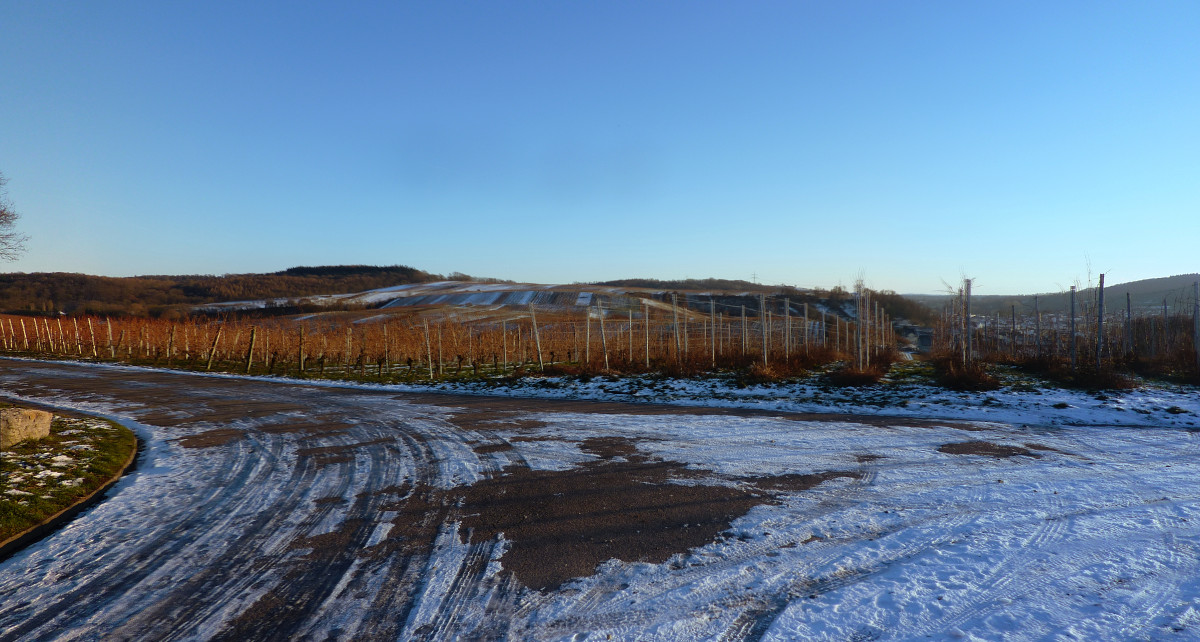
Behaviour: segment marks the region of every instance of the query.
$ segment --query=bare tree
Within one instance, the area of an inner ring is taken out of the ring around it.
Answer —
[[[15,261],[25,249],[25,243],[28,237],[16,231],[15,224],[19,216],[8,199],[5,187],[7,179],[0,173],[0,260]]]

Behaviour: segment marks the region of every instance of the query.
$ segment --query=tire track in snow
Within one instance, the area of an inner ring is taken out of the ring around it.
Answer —
[[[233,474],[230,481],[191,510],[169,529],[162,525],[148,537],[138,543],[137,555],[121,560],[120,564],[109,564],[103,567],[80,569],[92,572],[92,579],[76,589],[53,597],[53,604],[37,604],[39,613],[13,614],[20,623],[4,632],[4,638],[19,639],[29,636],[49,639],[57,636],[58,623],[86,621],[97,604],[115,602],[152,575],[171,567],[178,551],[190,548],[208,532],[208,522],[214,514],[237,514],[227,509],[247,502],[242,490],[256,482],[264,483],[270,472],[269,464],[251,461],[247,452],[241,451],[238,457],[225,459],[225,471]],[[278,457],[283,444],[272,444],[267,462]],[[54,625],[42,634],[37,632],[48,624]],[[139,606],[118,604],[120,610]]]
[[[1061,469],[1037,468],[1020,483],[1039,490],[1038,501],[1023,497],[999,519],[986,518],[1015,488],[990,485],[991,467],[961,460],[941,471],[948,459],[925,450],[919,433],[896,432],[911,443],[901,457],[866,463],[858,480],[836,479],[753,514],[733,529],[767,526],[746,537],[695,548],[659,565],[613,564],[561,591],[541,593],[521,587],[508,573],[494,573],[502,544],[475,542],[455,531],[455,506],[434,503],[449,488],[496,474],[506,465],[522,465],[520,449],[477,453],[474,446],[506,444],[504,426],[464,428],[447,420],[454,398],[440,407],[425,397],[420,406],[386,394],[309,387],[299,384],[73,366],[0,363],[0,377],[29,397],[65,401],[84,394],[90,404],[144,420],[160,459],[124,483],[117,494],[48,540],[0,566],[0,596],[10,610],[0,613],[0,639],[237,637],[343,639],[551,638],[606,629],[626,638],[666,637],[676,630],[740,640],[782,635],[794,614],[829,614],[832,598],[869,603],[898,579],[930,578],[947,585],[970,552],[998,555],[995,564],[968,565],[978,579],[964,601],[882,618],[905,627],[885,635],[941,632],[982,620],[1007,596],[1027,595],[1063,586],[1062,574],[1128,551],[1113,525],[1123,520],[1189,517],[1196,498],[1161,476],[1151,484],[1126,457],[1113,459],[1111,449],[1162,449],[1154,434],[1125,433],[1107,440],[1070,428],[1046,443],[1094,457],[1094,466],[1064,457]],[[1176,587],[1122,598],[1139,616],[1128,620],[1125,637],[1145,637],[1149,623],[1187,617],[1170,609],[1181,593]],[[1181,577],[1196,574],[1193,531],[1167,532],[1151,543],[1165,570]],[[198,450],[180,448],[174,438],[224,425],[246,432],[242,440]],[[1078,507],[1051,495],[1086,483],[1100,484],[1107,496]],[[342,418],[337,430],[273,430],[316,416]],[[278,626],[232,626],[266,596],[262,609]],[[1175,456],[1152,455],[1154,461],[1183,464],[1194,458],[1197,439],[1191,435]],[[1063,561],[1042,559],[1041,551],[1064,549],[1066,538],[1090,537]],[[229,419],[244,396],[247,419]],[[837,437],[824,459],[851,441]],[[1015,553],[986,547],[1010,540]],[[883,514],[899,500],[904,511]],[[329,448],[328,456],[302,450]]]
[[[0,638],[52,637],[73,627],[105,626],[113,635],[167,639],[206,629],[211,635],[213,623],[227,618],[231,600],[253,596],[255,584],[276,582],[290,561],[300,556],[286,533],[304,534],[342,508],[311,501],[308,489],[316,487],[344,494],[354,479],[363,477],[355,459],[319,467],[308,458],[296,456],[297,440],[290,435],[263,432],[261,426],[245,427],[249,437],[223,448],[204,450],[205,460],[221,462],[205,471],[211,475],[188,488],[193,494],[162,519],[172,523],[148,533],[143,531],[133,553],[120,560],[82,557],[70,574],[92,578],[75,588],[0,617],[0,626],[16,622]],[[345,569],[337,565],[324,565],[326,581],[311,582],[293,603],[309,610],[336,585]],[[372,489],[384,486],[384,463],[396,458],[377,446],[368,454],[365,486]],[[351,444],[378,436],[378,432],[356,426],[343,435],[332,435],[324,443]],[[264,395],[264,389],[285,391],[281,396],[312,396],[298,387],[258,384],[256,394]],[[352,505],[347,516],[375,513],[371,500]],[[159,596],[148,601],[121,599],[133,592]],[[364,543],[370,532],[351,537],[352,553]],[[99,603],[109,604],[101,622],[93,616]],[[245,385],[217,380],[217,387],[237,389]],[[109,391],[108,400],[130,407],[120,401],[120,391]],[[238,531],[236,538],[218,537],[214,531]],[[203,408],[191,423],[203,423]],[[140,407],[132,412],[138,416],[151,412]],[[104,400],[102,393],[91,392],[93,400]],[[194,600],[196,594],[206,595],[206,600]],[[146,385],[128,387],[143,391]],[[317,481],[333,479],[334,485]]]

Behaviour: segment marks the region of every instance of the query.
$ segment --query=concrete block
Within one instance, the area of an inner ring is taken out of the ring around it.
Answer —
[[[0,448],[7,449],[23,441],[40,439],[48,436],[53,415],[49,412],[39,410],[16,408],[0,408]]]

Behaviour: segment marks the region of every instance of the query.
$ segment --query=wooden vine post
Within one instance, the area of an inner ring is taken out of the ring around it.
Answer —
[[[710,341],[711,365],[714,370],[716,369],[716,349],[717,333],[716,318],[715,299],[710,296]]]
[[[791,331],[790,308],[790,299],[785,297],[785,301],[784,310],[785,314],[784,333],[784,350],[785,362],[790,362],[791,346]]]
[[[643,301],[644,319],[643,318],[644,338],[645,364],[647,370],[650,366],[650,353],[649,330],[649,320],[650,322],[649,306],[647,301]]]
[[[298,347],[298,368],[299,376],[303,377],[305,372],[306,353],[305,348],[305,327],[302,323],[299,328]]]
[[[434,371],[429,325],[427,319],[423,319],[425,343],[427,350],[427,361],[429,372],[429,377],[431,381],[435,378]]]
[[[257,326],[251,326],[251,331],[249,348],[246,355],[246,366],[245,371],[248,375],[251,370],[253,360],[253,356],[256,344],[257,334]]]
[[[627,310],[628,314],[628,363],[632,364],[634,360],[633,352],[634,348],[634,328],[632,306]]]
[[[672,325],[673,329],[675,348],[675,361],[678,363],[681,357],[681,346],[678,323],[677,297],[676,293],[672,293],[672,309],[673,321]]]
[[[212,364],[216,353],[216,349],[224,326],[218,326],[218,328],[209,351],[205,370],[207,371],[211,370]],[[110,326],[110,332],[111,330],[111,324]]]
[[[608,352],[606,338],[606,333],[604,323],[604,312],[600,305],[599,300],[597,300],[596,305],[597,313],[599,317],[599,325],[602,342],[602,348],[604,359],[605,369],[606,371],[610,369]]]
[[[540,371],[544,371],[544,365],[542,355],[542,350],[540,340],[540,335],[537,324],[535,310],[532,302],[529,307],[530,309],[532,329],[534,337]]]
[[[90,316],[87,320],[88,327],[91,344],[93,358],[98,358],[98,352],[94,330],[91,317]]]
[[[808,306],[807,301],[803,305],[803,322],[804,326],[803,337],[804,350],[806,359],[809,355],[809,347],[810,337],[809,339],[810,326]]]

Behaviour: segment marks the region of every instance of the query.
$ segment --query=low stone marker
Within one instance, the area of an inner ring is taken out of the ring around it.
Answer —
[[[40,410],[16,408],[0,408],[0,448],[7,449],[23,441],[40,439],[48,436],[53,416],[50,412]]]

